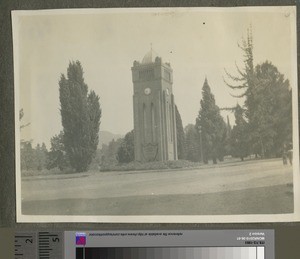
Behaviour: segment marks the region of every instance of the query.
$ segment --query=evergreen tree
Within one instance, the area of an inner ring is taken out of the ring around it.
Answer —
[[[231,142],[232,128],[229,120],[229,116],[227,116],[226,134],[225,141],[225,155],[231,155],[232,152],[231,147]]]
[[[35,151],[32,147],[32,143],[31,145],[32,140],[27,141],[23,139],[20,139],[20,154],[21,170],[31,170],[36,169],[37,163],[37,159]],[[28,123],[24,124],[22,120],[23,120],[24,115],[24,111],[25,110],[21,109],[19,111],[20,131],[24,128],[30,125],[30,123]]]
[[[240,94],[232,96],[239,98],[245,97],[245,101],[244,105],[245,109],[245,115],[246,119],[250,121],[251,116],[254,112],[256,108],[254,98],[255,100],[255,87],[257,83],[254,67],[253,52],[253,47],[252,28],[250,27],[247,31],[247,39],[242,38],[242,45],[238,45],[240,49],[244,52],[244,68],[240,69],[236,64],[237,73],[238,71],[238,76],[234,76],[229,73],[225,70],[226,74],[230,80],[236,84],[230,84],[224,80],[227,86],[234,90],[238,90]]]
[[[109,166],[114,165],[118,163],[117,154],[120,147],[122,143],[123,139],[122,138],[118,138],[120,139],[110,141],[108,145],[107,144],[103,144],[102,147],[100,154],[101,152],[101,166]]]
[[[180,114],[178,110],[177,105],[175,105],[176,126],[177,138],[177,147],[178,159],[184,159],[185,157],[186,148],[185,145],[185,136],[182,122]]]
[[[100,122],[101,114],[100,104],[99,102],[100,98],[98,97],[94,91],[91,91],[88,96],[88,109],[89,113],[90,129],[90,154],[92,159],[98,147],[99,137]]]
[[[63,144],[71,166],[73,168],[78,172],[86,171],[93,158],[97,148],[99,137],[99,131],[101,112],[99,101],[99,97],[92,91],[88,94],[88,87],[84,81],[82,67],[79,61],[74,62],[70,62],[67,72],[67,78],[62,73],[59,83],[62,125],[64,133],[63,136]]]
[[[255,110],[255,106],[253,102],[254,95],[254,91],[256,80],[254,68],[253,51],[253,47],[252,28],[250,27],[247,31],[247,39],[242,38],[242,45],[238,45],[240,49],[244,52],[244,69],[241,69],[236,65],[238,76],[234,76],[229,73],[225,70],[226,74],[232,81],[236,83],[235,85],[229,84],[226,80],[225,82],[231,89],[236,90],[242,90],[243,92],[239,95],[235,95],[236,98],[246,97],[245,106],[246,107],[245,114],[248,119],[250,113]]]
[[[249,28],[246,41],[243,39],[241,48],[244,53],[244,67],[241,71],[237,66],[238,76],[233,76],[226,71],[228,78],[237,84],[233,85],[225,82],[230,88],[236,90],[243,90],[242,94],[236,96],[237,98],[244,97],[245,99],[244,107],[245,113],[245,118],[248,123],[248,131],[250,138],[252,152],[263,157],[269,157],[278,155],[285,141],[291,141],[292,129],[292,116],[291,91],[289,88],[289,83],[273,64],[267,61],[254,67],[253,54],[253,42],[251,28]]]
[[[119,163],[128,163],[133,161],[134,159],[134,129],[126,134],[117,152],[117,158]]]
[[[47,154],[48,152],[45,143],[42,143],[42,145],[38,144],[37,145],[35,149],[35,154],[37,162],[37,170],[39,170],[39,171],[45,168],[46,168],[47,160]]]
[[[221,162],[225,154],[225,146],[227,127],[225,122],[220,114],[220,109],[216,104],[215,99],[208,84],[207,79],[205,79],[202,90],[202,98],[200,102],[201,107],[198,116],[196,120],[196,126],[201,132],[201,138],[203,154],[203,159],[204,163],[208,163],[209,158],[213,160],[213,163],[217,163],[218,158]]]
[[[235,116],[235,124],[231,132],[230,140],[231,146],[231,150],[232,154],[234,157],[238,157],[243,161],[246,156],[248,156],[250,151],[249,146],[249,138],[248,125],[245,119],[244,118],[244,111],[241,106],[237,104],[234,114]]]
[[[69,164],[65,150],[64,144],[63,141],[63,131],[61,131],[60,134],[53,136],[50,141],[51,143],[51,147],[49,152],[48,153],[47,165],[47,169],[50,169],[58,167],[61,171],[68,167],[70,165]]]
[[[255,104],[256,108],[251,117],[251,123],[252,129],[255,129],[255,133],[253,137],[253,142],[260,147],[262,156],[265,157],[272,157],[280,154],[283,145],[292,141],[292,92],[289,86],[289,81],[284,79],[284,77],[272,63],[267,61],[255,67],[257,81]]]
[[[185,127],[184,132],[185,130],[185,144],[186,148],[185,159],[194,162],[199,162],[200,160],[200,151],[199,134],[197,129],[194,124],[189,124]]]
[[[36,158],[35,151],[32,147],[31,142],[24,142],[21,149],[21,155],[20,153],[21,163],[21,170],[36,170],[37,168],[37,162]]]

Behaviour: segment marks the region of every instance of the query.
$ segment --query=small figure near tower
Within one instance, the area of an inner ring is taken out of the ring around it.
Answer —
[[[174,98],[172,88],[173,78],[172,69],[169,63],[163,63],[161,58],[154,54],[151,43],[151,49],[144,57],[142,62],[134,61],[132,69],[132,77],[134,90],[133,99],[134,121],[134,132],[135,160],[141,162],[177,160],[177,141]]]

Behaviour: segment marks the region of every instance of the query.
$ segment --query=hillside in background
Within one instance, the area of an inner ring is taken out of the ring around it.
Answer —
[[[103,144],[107,144],[114,139],[116,140],[120,138],[123,138],[124,136],[120,134],[114,134],[108,131],[100,131],[100,136],[99,141],[98,148],[101,149]]]

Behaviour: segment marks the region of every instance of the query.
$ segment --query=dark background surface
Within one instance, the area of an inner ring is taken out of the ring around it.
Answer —
[[[40,0],[0,0],[0,242],[0,258],[12,258],[12,251],[8,248],[7,243],[12,248],[13,241],[12,234],[15,229],[39,230],[43,229],[68,230],[124,230],[147,229],[251,229],[255,228],[262,229],[275,229],[275,248],[276,259],[292,259],[300,258],[300,223],[256,223],[234,224],[230,223],[222,224],[124,224],[115,223],[113,224],[103,223],[96,224],[84,223],[36,224],[17,224],[15,216],[15,162],[14,119],[14,92],[13,69],[13,54],[11,21],[10,10],[17,10],[51,9],[64,8],[87,8],[140,7],[198,7],[203,6],[210,7],[217,6],[221,7],[226,6],[248,6],[255,5],[259,6],[288,5],[297,5],[297,17],[299,14],[299,1],[277,0],[278,1],[256,0],[251,1],[241,0],[224,1],[170,0],[150,0],[146,1],[130,0],[109,1],[109,0]],[[298,17],[297,22],[297,27],[298,49],[299,47],[299,35],[300,21]],[[298,79],[299,77],[299,52],[298,54]]]

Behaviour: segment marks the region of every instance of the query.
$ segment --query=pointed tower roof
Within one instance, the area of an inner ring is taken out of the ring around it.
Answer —
[[[156,57],[158,57],[158,55],[152,48],[152,44],[151,47],[150,51],[147,52],[142,60],[142,64],[149,64],[154,62]]]

